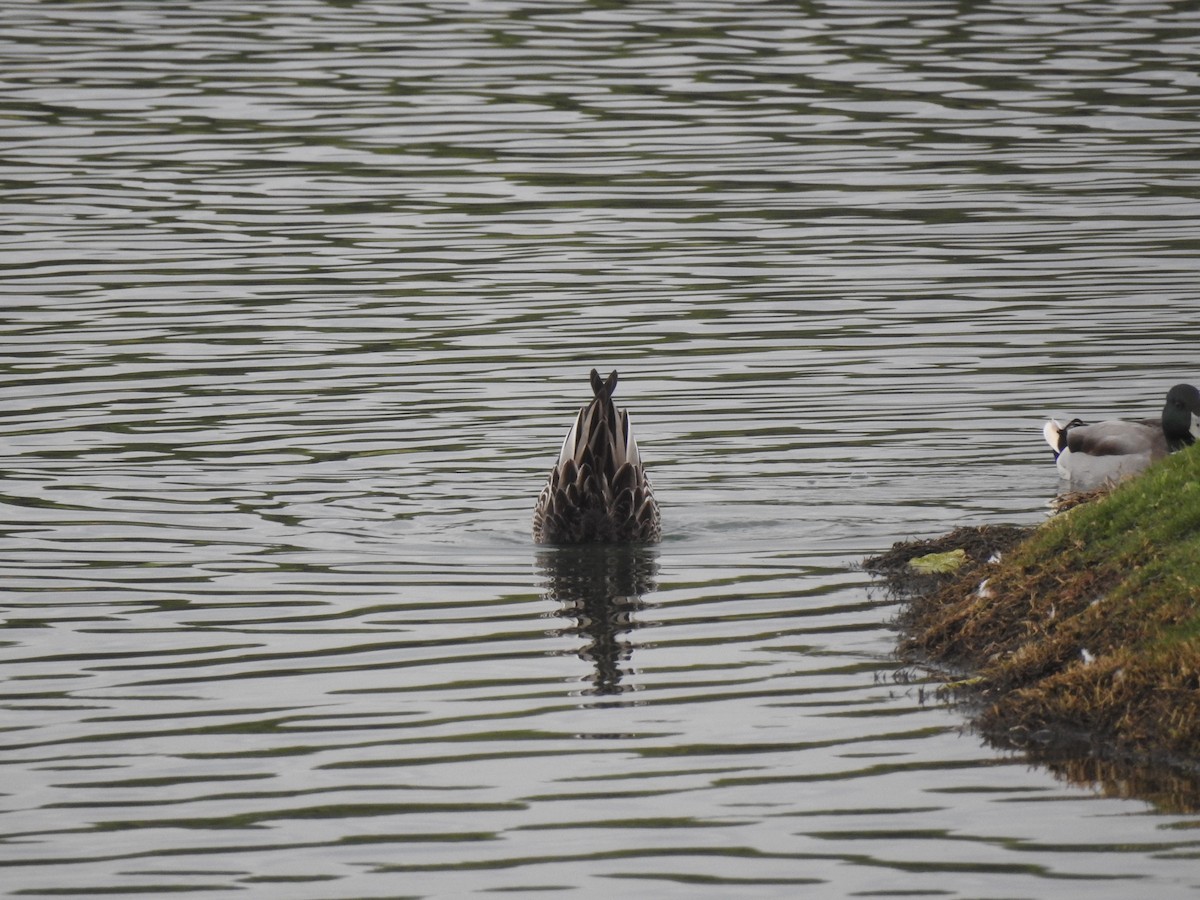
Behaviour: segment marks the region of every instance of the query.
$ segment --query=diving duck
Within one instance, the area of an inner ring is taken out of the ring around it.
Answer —
[[[628,413],[616,407],[612,400],[619,374],[614,370],[604,381],[594,368],[589,377],[594,396],[589,404],[580,410],[564,441],[558,460],[539,496],[533,516],[533,538],[536,543],[561,544],[638,542],[655,543],[661,538],[660,515],[632,433]]]
[[[1193,385],[1179,384],[1170,389],[1160,419],[1106,421],[1089,425],[1076,418],[1065,424],[1052,419],[1044,426],[1043,432],[1055,455],[1060,476],[1078,487],[1096,486],[1138,473],[1170,453],[1192,444],[1200,435],[1200,392]]]

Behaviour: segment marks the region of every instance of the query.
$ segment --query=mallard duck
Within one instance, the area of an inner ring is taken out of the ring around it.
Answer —
[[[632,433],[628,413],[616,407],[611,399],[619,377],[615,369],[604,381],[594,368],[589,375],[594,396],[589,404],[580,410],[564,441],[559,458],[539,496],[533,516],[533,538],[536,543],[565,544],[631,542],[653,543],[661,539],[660,515]]]
[[[1065,424],[1052,419],[1043,428],[1044,435],[1055,454],[1060,476],[1076,485],[1098,485],[1140,472],[1154,462],[1200,438],[1200,392],[1192,385],[1180,384],[1170,388],[1160,419],[1105,421],[1089,425],[1076,418]]]

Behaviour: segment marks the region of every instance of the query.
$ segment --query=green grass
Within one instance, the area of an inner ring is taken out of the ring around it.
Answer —
[[[1052,518],[997,564],[974,567],[935,593],[912,600],[902,620],[908,633],[901,647],[908,656],[977,673],[974,685],[985,704],[977,722],[986,733],[1047,733],[1104,741],[1136,755],[1200,761],[1200,446],[1175,455],[1101,498]]]

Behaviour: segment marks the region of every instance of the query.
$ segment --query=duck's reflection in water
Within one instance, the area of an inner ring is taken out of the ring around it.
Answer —
[[[589,678],[591,685],[584,693],[599,695],[615,695],[630,689],[621,680],[631,670],[632,642],[623,637],[639,626],[635,614],[646,606],[643,596],[656,590],[657,552],[654,548],[640,545],[587,545],[541,549],[537,556],[538,565],[545,582],[545,596],[559,605],[558,615],[574,624],[559,630],[558,634],[578,634],[585,641],[578,654],[595,667]]]

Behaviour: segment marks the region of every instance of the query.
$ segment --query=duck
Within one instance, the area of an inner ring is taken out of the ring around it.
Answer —
[[[587,405],[580,409],[563,443],[559,456],[537,500],[531,525],[535,544],[656,543],[661,539],[661,515],[634,438],[628,413],[615,405],[612,399],[619,378],[616,369],[604,380],[595,368],[589,373],[593,397]]]
[[[1051,418],[1045,425],[1042,433],[1054,452],[1059,475],[1077,488],[1097,487],[1139,473],[1155,462],[1182,448],[1193,444],[1200,435],[1200,390],[1189,384],[1178,384],[1169,389],[1160,419],[1113,420],[1090,424],[1075,418],[1064,424]]]

